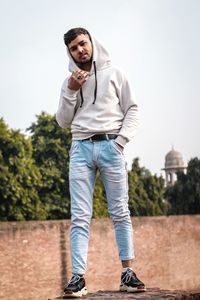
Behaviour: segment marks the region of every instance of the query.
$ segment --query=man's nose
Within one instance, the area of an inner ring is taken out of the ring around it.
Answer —
[[[78,47],[78,52],[81,53],[83,52],[83,47],[79,46]]]

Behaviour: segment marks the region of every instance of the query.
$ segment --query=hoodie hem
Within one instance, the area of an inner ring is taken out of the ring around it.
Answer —
[[[127,139],[119,135],[119,133],[115,131],[110,131],[108,132],[103,132],[87,133],[74,133],[72,136],[72,140],[82,140],[87,139],[91,137],[96,134],[116,134],[117,136],[118,137],[114,140],[123,147],[126,145],[127,141]]]

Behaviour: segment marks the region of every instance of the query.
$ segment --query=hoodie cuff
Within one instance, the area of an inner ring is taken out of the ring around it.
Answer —
[[[78,89],[77,91],[75,90],[69,89],[67,86],[67,90],[66,88],[65,92],[68,97],[75,97],[78,93]]]
[[[127,139],[121,136],[119,136],[115,139],[116,143],[117,143],[123,147],[126,145],[127,141]]]

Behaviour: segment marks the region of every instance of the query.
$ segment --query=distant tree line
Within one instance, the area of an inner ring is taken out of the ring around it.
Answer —
[[[70,218],[70,201],[68,175],[69,171],[69,152],[71,144],[71,135],[70,130],[60,128],[56,121],[55,116],[43,112],[36,118],[36,122],[29,127],[26,135],[17,130],[10,129],[1,117],[0,122],[0,221],[7,221],[38,220],[59,219],[63,219]],[[194,158],[189,161],[187,174],[177,173],[178,179],[174,186],[166,188],[162,176],[152,175],[149,170],[140,166],[138,157],[133,160],[132,169],[128,171],[129,193],[129,205],[131,216],[145,216],[173,214],[195,214],[200,213],[200,159]],[[97,175],[94,193],[93,218],[109,216],[108,214],[105,191],[99,175]]]

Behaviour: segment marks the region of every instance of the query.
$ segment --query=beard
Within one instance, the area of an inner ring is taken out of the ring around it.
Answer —
[[[84,67],[90,65],[92,62],[92,57],[84,61],[80,61],[82,62],[74,60],[78,67],[82,69],[84,69]]]

